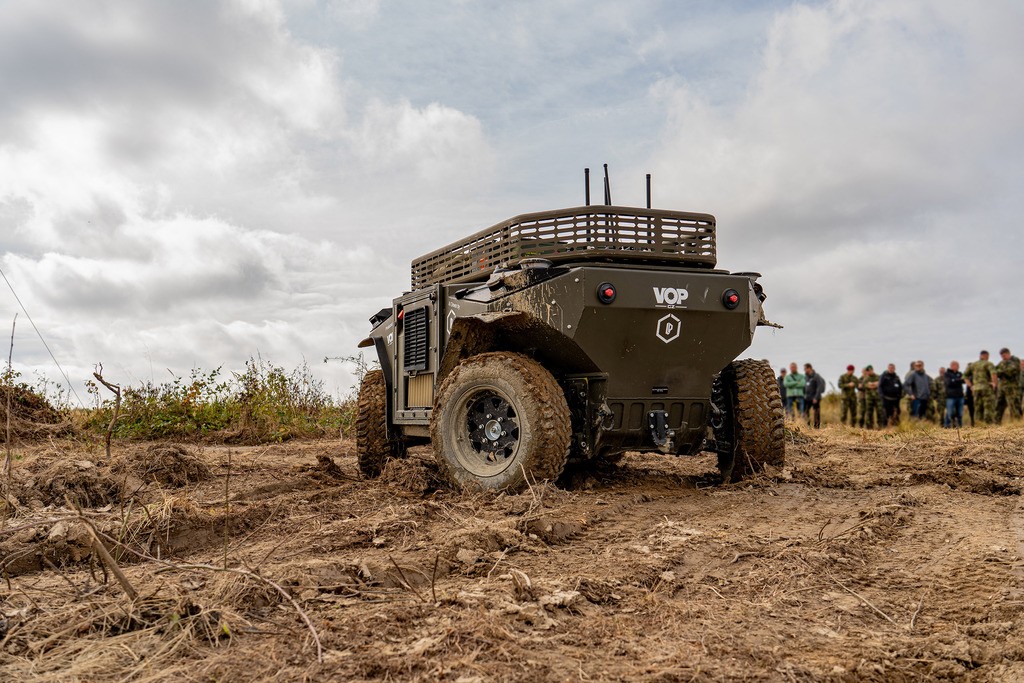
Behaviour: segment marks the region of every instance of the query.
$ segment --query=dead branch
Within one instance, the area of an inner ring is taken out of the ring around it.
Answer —
[[[12,322],[12,328],[6,377],[6,417],[5,458],[4,462],[3,473],[6,483],[7,491],[10,491],[12,486],[12,463],[11,440],[11,420],[13,385],[13,372],[12,367],[14,338],[17,315],[16,313]]]
[[[121,543],[103,532],[96,530],[97,535],[110,542],[121,547],[127,552],[143,560],[155,563],[164,567],[164,571],[206,571],[230,573],[248,577],[261,582],[271,587],[292,605],[310,632],[316,646],[318,664],[323,662],[323,648],[317,631],[309,617],[294,598],[280,585],[253,571],[236,568],[226,568],[203,564],[176,564],[159,558]]]
[[[122,588],[133,602],[138,598],[138,593],[108,551],[101,539],[98,531],[93,523],[83,515],[79,514],[78,519],[85,524],[93,540],[93,547],[102,562],[113,574]],[[67,504],[80,513],[81,509],[66,497]],[[128,548],[123,543],[115,540],[116,546]]]
[[[404,572],[394,559],[392,555],[388,554],[389,559],[398,571],[403,584],[423,602],[427,601],[412,584],[408,580]]]
[[[111,439],[114,426],[119,416],[119,412],[121,401],[121,387],[111,383],[104,379],[102,375],[103,368],[102,364],[98,364],[96,369],[93,374],[96,379],[115,395],[115,402],[113,415],[107,429],[105,436],[105,450],[108,461],[111,457]]]
[[[922,596],[913,615],[912,616],[909,624],[908,631],[913,631],[915,627],[916,621],[921,611],[923,604],[924,597]]]
[[[829,577],[839,586],[861,601],[872,610],[884,618],[894,626],[898,626],[895,621],[883,612],[863,596],[846,586],[830,573],[829,572]]]
[[[223,538],[223,566],[226,570],[228,566],[229,525],[230,519],[230,495],[231,457],[231,449],[228,449],[227,456],[227,473],[225,478],[224,495],[224,504],[225,508],[224,515]]]

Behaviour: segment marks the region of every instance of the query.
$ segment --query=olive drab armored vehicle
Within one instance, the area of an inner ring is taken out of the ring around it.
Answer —
[[[781,465],[784,457],[783,410],[774,373],[767,361],[734,359],[749,346],[758,325],[770,325],[761,309],[765,297],[756,273],[733,273],[716,269],[716,220],[711,214],[651,209],[643,208],[612,205],[606,172],[604,205],[589,205],[582,206],[517,216],[412,261],[412,290],[370,318],[372,329],[360,347],[374,346],[381,369],[367,372],[360,386],[357,422],[357,454],[363,476],[376,477],[389,459],[403,457],[408,446],[431,442],[442,472],[457,487],[517,490],[534,481],[556,479],[568,462],[616,456],[628,451],[654,451],[677,456],[715,452],[724,482],[735,481],[770,464]]]

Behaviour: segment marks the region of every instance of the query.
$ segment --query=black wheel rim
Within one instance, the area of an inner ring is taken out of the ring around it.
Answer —
[[[460,449],[460,458],[467,469],[477,474],[491,474],[505,469],[515,456],[518,450],[520,435],[519,416],[513,404],[502,394],[490,388],[474,392],[466,397],[464,426],[468,440],[465,448]]]

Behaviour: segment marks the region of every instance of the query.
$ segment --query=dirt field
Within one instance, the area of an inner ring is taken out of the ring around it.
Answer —
[[[882,434],[831,428],[817,434],[790,433],[786,467],[737,485],[719,486],[711,458],[685,459],[629,455],[618,465],[571,475],[561,488],[541,484],[520,495],[459,495],[438,484],[429,450],[417,449],[374,482],[359,482],[351,443],[311,442],[252,448],[115,445],[111,463],[100,450],[60,442],[23,450],[15,465],[15,491],[20,507],[0,532],[0,557],[6,574],[0,616],[0,680],[455,680],[1024,680],[1024,426],[954,433],[931,430]],[[124,573],[123,583],[95,555],[91,525]]]

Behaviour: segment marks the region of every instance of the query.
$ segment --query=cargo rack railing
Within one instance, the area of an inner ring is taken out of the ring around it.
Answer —
[[[604,205],[592,205],[519,215],[420,257],[412,261],[412,286],[415,291],[436,284],[470,282],[486,279],[497,267],[513,265],[524,258],[541,258],[556,262],[591,261],[678,264],[702,268],[715,268],[717,261],[714,216],[708,214]]]

